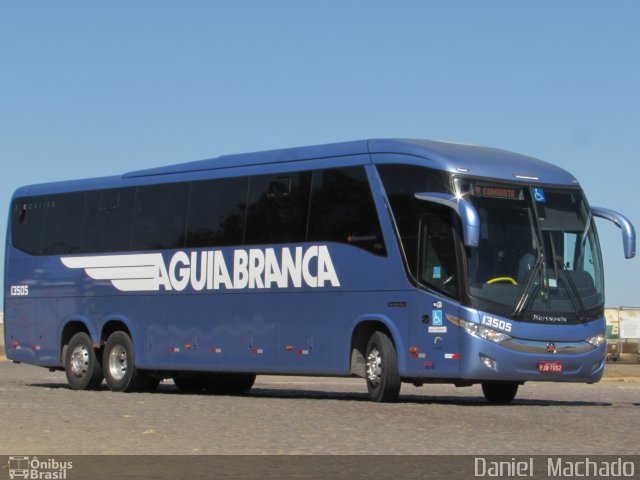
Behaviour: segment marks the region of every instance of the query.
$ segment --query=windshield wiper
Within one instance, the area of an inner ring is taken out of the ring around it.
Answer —
[[[580,249],[578,253],[577,260],[578,264],[582,262],[584,258],[585,252],[585,248],[587,240],[588,240],[587,235],[590,229],[592,221],[592,216],[590,212],[589,213],[586,222],[585,228],[582,234],[580,242]]]
[[[542,230],[536,202],[533,199],[533,195],[529,189],[531,206],[533,211],[533,218],[537,243],[536,248],[537,254],[536,261],[531,271],[531,273],[516,303],[516,305],[511,315],[512,319],[520,316],[531,300],[533,296],[533,288],[535,285],[536,276],[540,275],[540,281],[538,290],[545,287],[546,270],[544,256]]]
[[[552,253],[553,264],[556,281],[562,280],[568,288],[566,290],[569,298],[574,307],[578,312],[578,317],[581,322],[586,323],[587,319],[586,311],[578,290],[571,276],[564,263],[564,259],[556,254],[555,244],[551,232],[549,232],[549,236]],[[564,274],[562,279],[558,273],[558,264],[561,270]]]
[[[532,288],[535,284],[536,278],[544,262],[544,258],[541,251],[539,249],[536,261],[530,272],[530,274],[524,287],[522,292],[519,297],[515,307],[511,315],[512,318],[516,318],[520,316],[532,297]]]
[[[554,256],[554,265],[560,264],[560,268],[564,274],[562,278],[558,274],[556,279],[562,280],[568,288],[566,289],[570,300],[578,312],[578,319],[584,323],[588,322],[588,319],[582,299],[575,283],[569,272],[564,264],[564,260],[560,257]]]

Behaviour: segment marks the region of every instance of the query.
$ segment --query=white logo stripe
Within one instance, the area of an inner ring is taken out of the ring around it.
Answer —
[[[121,280],[115,279],[111,281],[115,288],[121,291],[155,291],[159,290],[159,283],[157,278],[151,278],[149,279],[131,279]]]
[[[92,279],[101,280],[132,279],[151,279],[157,277],[158,267],[156,266],[134,266],[130,267],[116,267],[94,268],[85,268],[86,272]]]
[[[69,257],[61,258],[62,263],[69,268],[98,268],[119,267],[158,266],[159,262],[163,262],[161,253],[153,253],[151,254],[108,255],[95,256]]]
[[[158,253],[148,254],[114,255],[100,256],[70,257],[61,258],[62,263],[69,268],[84,269],[89,277],[95,280],[110,280],[113,286],[121,291],[157,291],[159,287],[159,269],[164,266],[162,254]]]

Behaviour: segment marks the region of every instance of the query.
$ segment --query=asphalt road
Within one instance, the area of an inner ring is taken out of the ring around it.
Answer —
[[[1,453],[5,455],[138,454],[462,454],[551,455],[640,454],[640,382],[602,382],[596,385],[531,383],[522,386],[513,406],[489,406],[483,399],[480,387],[461,388],[445,385],[433,385],[419,388],[403,384],[400,402],[395,404],[376,404],[368,401],[364,381],[356,379],[259,376],[253,390],[245,396],[219,396],[179,393],[171,381],[163,382],[156,393],[113,393],[105,389],[94,392],[71,391],[67,386],[64,374],[30,366],[0,362],[0,431],[4,433]]]

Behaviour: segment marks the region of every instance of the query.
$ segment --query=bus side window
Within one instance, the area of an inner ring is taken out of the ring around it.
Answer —
[[[421,217],[420,226],[418,264],[418,278],[420,283],[457,298],[458,292],[457,268],[454,238],[450,215],[446,214],[437,215],[431,214],[426,214]]]
[[[115,189],[91,191],[86,192],[83,220],[83,225],[81,251],[85,253],[92,253],[126,251],[130,249],[131,235],[133,220],[133,210],[135,195],[135,188]]]
[[[74,253],[80,251],[82,220],[85,195],[83,191],[79,193],[69,193],[58,195],[48,197],[48,206],[45,210],[43,231],[42,248],[42,254],[47,255]]]
[[[134,225],[132,239],[132,249],[135,250],[180,248],[184,246],[186,213],[189,188],[189,183],[175,183],[138,187],[137,191],[134,215]]]
[[[442,172],[418,166],[399,164],[378,164],[377,169],[384,186],[390,204],[406,258],[408,270],[412,278],[417,278],[418,230],[417,221],[425,211],[425,203],[415,198],[415,192],[449,192]]]
[[[254,176],[250,178],[249,197],[244,241],[246,245],[257,244],[292,243],[305,241],[311,177],[311,172],[295,172],[291,173]]]
[[[242,244],[246,210],[248,187],[248,177],[235,177],[203,181],[192,183],[187,222],[187,237],[186,244],[188,248],[237,245]]]
[[[308,241],[331,241],[345,243],[371,252],[377,255],[387,255],[375,206],[364,167],[348,167],[343,168],[314,171],[313,176],[311,200],[308,228]]]
[[[23,198],[14,200],[12,208],[11,219],[11,225],[12,243],[15,248],[30,254],[37,255],[41,254],[44,211],[41,199],[35,198]]]

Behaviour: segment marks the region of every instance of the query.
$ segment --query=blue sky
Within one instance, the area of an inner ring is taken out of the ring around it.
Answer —
[[[531,155],[567,168],[581,181],[591,204],[620,210],[640,229],[640,203],[637,198],[640,169],[640,1],[544,1],[277,1],[70,1],[1,2],[0,9],[0,222],[5,226],[11,192],[22,184],[117,174],[131,170],[248,151],[376,137],[413,137],[489,145]],[[619,229],[601,220],[598,225],[604,252],[608,306],[639,305],[640,273],[638,260],[624,261]]]

